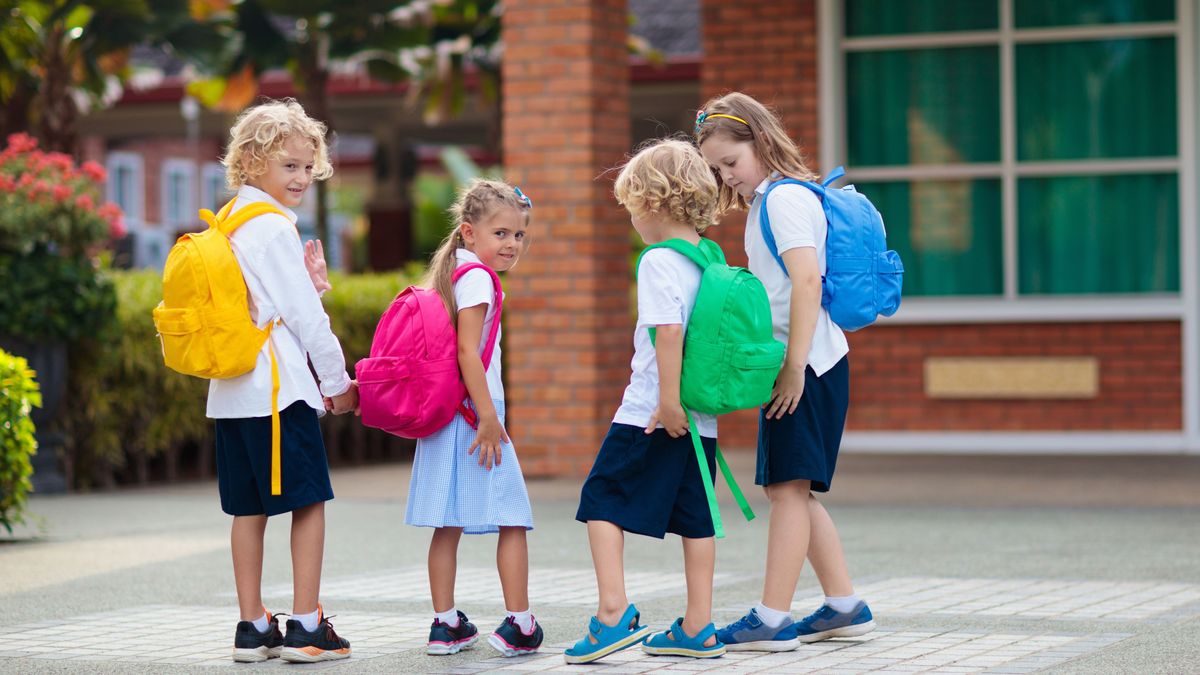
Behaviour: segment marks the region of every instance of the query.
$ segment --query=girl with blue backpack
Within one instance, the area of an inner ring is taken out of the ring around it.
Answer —
[[[728,650],[789,651],[806,642],[861,635],[875,629],[870,609],[854,592],[836,526],[814,494],[830,490],[849,403],[848,344],[844,333],[823,304],[823,280],[827,272],[827,236],[830,231],[821,194],[799,182],[816,180],[776,115],[750,96],[735,92],[710,100],[696,116],[695,142],[721,184],[718,209],[748,209],[744,240],[750,269],[762,282],[769,296],[775,337],[788,347],[769,402],[760,411],[756,483],[763,486],[771,506],[762,601],[739,619],[716,633]],[[826,596],[824,605],[797,623],[789,612],[805,558],[811,562]]]
[[[428,556],[429,581],[435,615],[427,645],[427,654],[450,655],[475,644],[479,632],[455,606],[454,595],[458,544],[463,534],[498,533],[497,564],[508,616],[488,638],[489,644],[505,656],[533,654],[542,643],[543,631],[530,612],[528,596],[528,552],[525,532],[532,528],[532,511],[516,452],[506,433],[499,332],[502,297],[495,273],[510,270],[527,248],[526,234],[533,202],[518,189],[500,181],[477,180],[464,187],[450,211],[455,226],[433,255],[423,286],[436,291],[452,319],[457,342],[457,364],[470,399],[444,427],[418,438],[409,491],[405,521],[409,525],[434,528]],[[365,392],[369,391],[361,367],[358,374]]]

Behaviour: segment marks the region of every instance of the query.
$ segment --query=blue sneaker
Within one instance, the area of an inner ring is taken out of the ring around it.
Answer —
[[[873,631],[875,627],[872,614],[865,602],[860,601],[851,612],[842,613],[838,612],[828,605],[823,605],[813,613],[795,624],[799,640],[806,643],[815,642],[837,637],[857,637]]]
[[[488,643],[505,657],[510,657],[534,654],[542,644],[543,638],[543,631],[541,626],[534,620],[533,632],[527,634],[523,632],[513,617],[509,616],[502,623],[488,638]]]
[[[458,626],[452,627],[435,618],[430,630],[426,653],[432,655],[448,655],[457,653],[463,649],[471,647],[478,640],[478,630],[461,610],[457,614],[459,621]]]
[[[797,636],[796,624],[790,617],[786,619],[783,625],[773,628],[766,625],[759,617],[755,609],[751,609],[745,616],[717,631],[717,639],[726,646],[727,651],[755,651],[784,652],[796,649],[801,644]]]

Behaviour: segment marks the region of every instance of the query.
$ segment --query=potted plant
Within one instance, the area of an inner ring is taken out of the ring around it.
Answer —
[[[32,408],[40,405],[41,400],[34,374],[24,359],[0,350],[0,522],[11,535],[13,525],[23,522],[23,512],[27,494],[31,487],[29,477],[33,470],[30,459],[37,451],[33,422],[29,419]]]
[[[33,414],[43,452],[36,457],[34,488],[45,491],[66,489],[57,468],[57,450],[62,441],[47,430],[57,411],[65,389],[68,345],[79,338],[100,336],[115,314],[115,292],[100,263],[100,254],[113,238],[125,236],[121,209],[101,199],[101,187],[106,178],[104,168],[92,161],[78,166],[68,154],[41,152],[32,136],[21,133],[9,135],[6,146],[0,153],[0,289],[0,347],[27,359],[37,374],[44,406]]]

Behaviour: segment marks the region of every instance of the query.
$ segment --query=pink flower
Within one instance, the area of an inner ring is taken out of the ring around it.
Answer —
[[[6,175],[0,175],[0,192],[13,192],[16,188],[16,183],[12,179],[12,178]]]
[[[110,237],[115,238],[119,238],[124,237],[127,231],[123,219],[123,214],[119,206],[108,201],[99,208],[98,214],[108,222]]]
[[[22,132],[9,135],[7,140],[10,149],[17,153],[33,151],[37,146],[37,142],[33,137],[28,134]]]
[[[95,206],[93,199],[90,195],[80,195],[75,201],[75,205],[80,209],[87,211],[92,210]]]
[[[40,193],[44,192],[49,193],[51,189],[49,184],[44,180],[39,179],[34,183],[32,188],[32,192],[36,193]]]
[[[56,202],[63,203],[71,196],[72,192],[71,188],[65,185],[55,185],[52,191],[52,195]]]
[[[116,219],[109,221],[109,233],[111,238],[118,239],[123,237],[127,234],[127,230],[123,222],[123,218],[118,217]]]
[[[34,180],[33,175],[26,173],[21,176],[17,183],[17,188],[27,188],[33,184]]]
[[[98,182],[105,182],[107,177],[106,171],[103,166],[94,161],[89,160],[82,165],[82,171],[92,180]]]
[[[58,152],[53,152],[46,155],[46,159],[48,164],[62,171],[70,171],[74,164],[73,160],[69,155]]]

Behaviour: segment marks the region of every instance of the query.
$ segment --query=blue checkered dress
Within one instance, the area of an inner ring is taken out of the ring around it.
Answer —
[[[500,526],[516,526],[532,529],[532,512],[523,476],[514,447],[509,442],[502,445],[501,462],[489,471],[478,464],[478,452],[469,455],[467,451],[477,432],[457,413],[449,425],[428,437],[418,440],[408,496],[405,522],[409,525],[431,527],[460,527],[468,534],[497,533]],[[504,401],[494,401],[501,423],[505,420]]]

